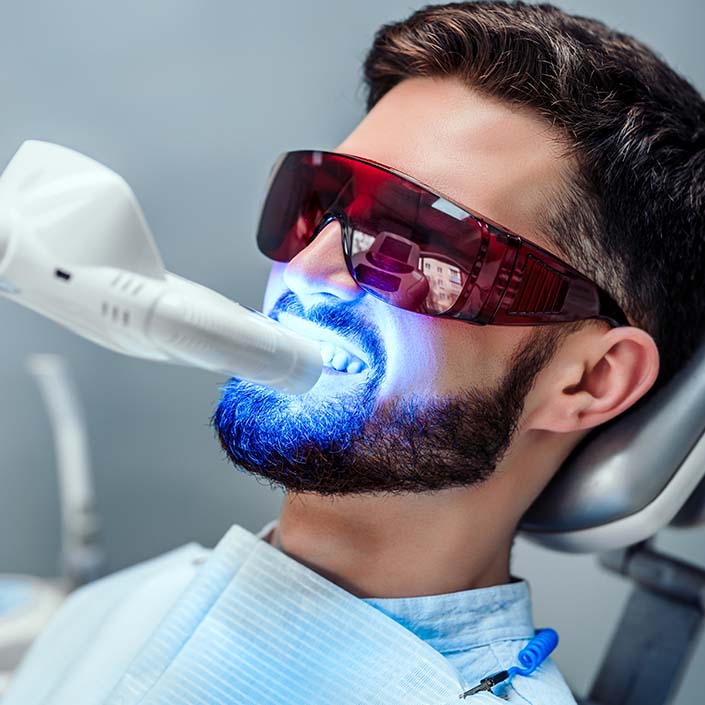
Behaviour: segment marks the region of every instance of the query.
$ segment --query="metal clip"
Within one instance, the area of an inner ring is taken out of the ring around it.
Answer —
[[[473,695],[480,692],[487,691],[492,692],[492,688],[509,677],[509,671],[504,670],[482,679],[478,685],[463,693],[458,697],[463,700],[465,697]]]

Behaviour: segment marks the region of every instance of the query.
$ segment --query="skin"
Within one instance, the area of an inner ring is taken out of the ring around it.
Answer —
[[[278,526],[268,539],[288,554],[359,597],[394,597],[439,594],[509,582],[510,547],[520,518],[586,432],[625,411],[647,392],[657,377],[659,360],[656,345],[650,335],[635,327],[612,328],[598,320],[567,336],[526,397],[517,433],[493,476],[480,486],[395,496],[359,495],[329,497],[292,491],[286,494]],[[539,231],[540,215],[570,177],[573,166],[562,154],[559,135],[537,115],[482,95],[451,78],[413,78],[402,82],[385,95],[335,151],[372,159],[400,170],[559,255],[548,234]],[[358,300],[382,332],[389,365],[380,393],[381,402],[413,394],[426,398],[471,388],[490,389],[505,373],[511,353],[531,336],[532,327],[476,326],[457,321],[435,319],[396,309],[364,293],[350,277],[341,251],[339,225],[334,221],[290,263],[273,265],[265,297],[265,311],[287,288],[296,293],[306,307],[336,297],[342,301]]]

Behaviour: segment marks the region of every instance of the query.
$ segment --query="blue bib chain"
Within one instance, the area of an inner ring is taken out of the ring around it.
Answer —
[[[558,635],[556,631],[548,628],[538,630],[536,634],[525,648],[521,650],[517,658],[522,667],[514,667],[501,671],[482,679],[478,685],[462,694],[459,698],[464,698],[486,690],[492,693],[492,688],[500,683],[504,682],[508,684],[515,675],[530,676],[558,645]]]

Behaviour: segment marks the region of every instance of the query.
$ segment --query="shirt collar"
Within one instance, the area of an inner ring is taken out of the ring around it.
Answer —
[[[513,577],[512,582],[488,587],[435,595],[397,598],[360,598],[411,631],[443,655],[464,651],[483,646],[495,641],[533,638],[535,631],[532,618],[529,586],[525,580]],[[275,519],[264,526],[256,536],[266,541],[279,520]]]
[[[398,598],[361,598],[366,602],[411,631],[438,651],[445,655],[486,645],[492,642],[513,639],[528,639],[534,636],[529,587],[526,581],[514,578],[514,582],[488,587],[436,595]]]

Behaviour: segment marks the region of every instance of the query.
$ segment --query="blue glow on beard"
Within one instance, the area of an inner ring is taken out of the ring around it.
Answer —
[[[310,481],[314,478],[316,456],[345,451],[373,414],[378,391],[385,374],[386,356],[378,329],[363,317],[357,302],[342,302],[333,296],[334,304],[318,304],[306,310],[294,292],[286,292],[277,301],[268,316],[276,320],[282,312],[305,319],[355,342],[366,355],[370,365],[366,370],[355,375],[325,372],[313,389],[302,395],[288,395],[272,389],[234,378],[221,389],[223,393],[212,420],[224,450],[235,464],[256,473],[259,468],[281,469],[290,464],[298,464],[297,474],[311,473]]]

